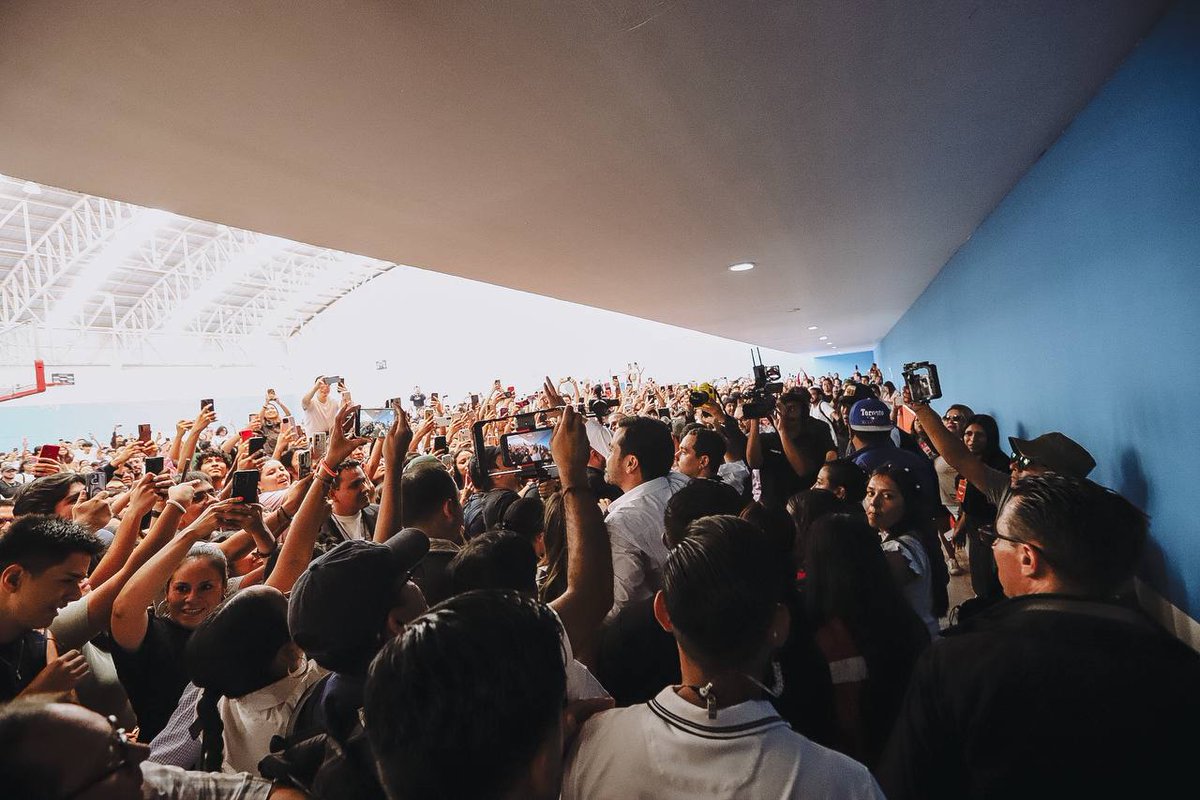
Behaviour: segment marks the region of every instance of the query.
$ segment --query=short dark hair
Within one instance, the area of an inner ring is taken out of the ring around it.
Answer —
[[[62,472],[38,478],[22,486],[14,497],[14,516],[19,517],[31,514],[53,514],[56,505],[69,495],[71,485],[85,483],[84,476],[74,472]]]
[[[868,476],[866,472],[850,459],[837,459],[825,463],[822,467],[827,469],[828,483],[835,488],[840,487],[845,489],[845,502],[861,504],[866,495]]]
[[[490,473],[501,454],[499,447],[491,445],[485,445],[481,453],[473,455],[468,465],[468,473],[476,489],[483,492],[490,491],[494,486]]]
[[[345,471],[362,467],[362,462],[354,459],[348,459],[341,462],[334,467],[335,477],[331,483],[328,490],[330,494],[341,487],[342,476]]]
[[[537,557],[529,540],[516,533],[499,530],[490,530],[476,536],[466,543],[447,566],[452,593],[459,594],[474,590],[490,590],[513,591],[532,597],[536,596]]]
[[[364,719],[383,787],[393,800],[440,797],[500,798],[510,793],[561,720],[566,681],[558,621],[548,607],[513,592],[471,592],[446,600],[407,626],[404,632],[385,645],[372,664],[365,690]]]
[[[668,546],[673,547],[686,536],[691,523],[703,517],[715,515],[738,515],[744,504],[737,490],[722,481],[704,478],[698,478],[679,489],[668,501],[664,514],[664,527]]]
[[[890,431],[864,431],[851,429],[852,436],[856,437],[869,446],[885,446],[891,443],[891,435]]]
[[[197,467],[201,466],[207,460],[215,458],[220,460],[228,467],[232,465],[232,458],[221,450],[215,449],[206,449],[199,450],[196,455],[194,461]]]
[[[664,567],[663,589],[667,609],[680,646],[693,659],[707,669],[743,668],[763,645],[778,604],[785,600],[791,578],[785,562],[765,534],[748,522],[728,515],[705,517],[692,523],[686,536],[671,552]]]
[[[626,455],[633,455],[637,457],[643,480],[648,481],[667,475],[674,461],[675,446],[670,427],[656,418],[640,416],[626,416],[616,426],[625,431],[621,446],[621,452]]]
[[[78,553],[94,557],[105,549],[101,540],[80,525],[49,514],[29,514],[15,520],[4,535],[0,537],[0,571],[14,564],[20,564],[25,570],[36,575]]]
[[[402,526],[409,527],[416,525],[419,521],[426,520],[440,511],[446,502],[458,498],[458,489],[451,475],[444,469],[430,467],[410,470],[404,473],[401,479],[402,517]]]
[[[1042,550],[1054,573],[1074,590],[1098,597],[1113,596],[1134,573],[1147,538],[1148,516],[1124,497],[1087,479],[1048,473],[1023,478],[1013,487],[1010,501],[1004,506],[1017,529],[1011,535],[1036,543]]]
[[[727,447],[725,439],[719,432],[701,426],[687,432],[695,437],[694,448],[698,457],[706,455],[709,459],[710,469],[714,475],[723,462]]]

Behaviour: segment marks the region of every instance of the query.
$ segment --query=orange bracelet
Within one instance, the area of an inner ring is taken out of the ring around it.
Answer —
[[[329,467],[323,458],[318,464],[319,469],[321,470],[331,478],[337,478],[337,473]]]

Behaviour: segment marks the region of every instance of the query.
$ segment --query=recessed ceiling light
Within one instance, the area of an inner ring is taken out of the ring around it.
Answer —
[[[750,262],[744,262],[731,265],[728,269],[735,272],[742,272],[752,270],[755,266],[755,264]]]
[[[828,338],[828,336],[822,335],[824,336],[820,336],[819,339],[821,341],[826,341]]]
[[[814,325],[812,325],[807,328],[809,331],[813,331],[818,329],[818,326]]]
[[[23,184],[22,188],[25,193],[36,195],[41,193],[42,191],[41,187],[37,184],[31,181],[27,181]]]

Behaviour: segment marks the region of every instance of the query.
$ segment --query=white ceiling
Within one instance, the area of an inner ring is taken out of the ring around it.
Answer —
[[[234,226],[544,294],[795,352],[814,351],[825,333],[843,348],[883,336],[963,241],[1083,106],[1169,4],[1163,0],[780,2],[601,0],[382,2],[378,0],[180,3],[25,0],[0,5],[0,172]],[[724,267],[745,259],[759,263],[752,273],[731,274]]]

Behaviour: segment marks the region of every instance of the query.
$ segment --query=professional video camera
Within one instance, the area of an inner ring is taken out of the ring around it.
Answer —
[[[754,386],[742,395],[744,401],[742,411],[744,419],[757,419],[770,417],[775,410],[778,396],[783,392],[783,385],[780,381],[781,373],[778,365],[768,367],[763,365],[760,349],[756,348],[752,350],[752,363],[754,379]]]

